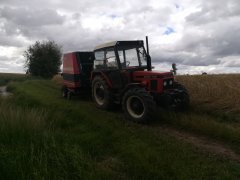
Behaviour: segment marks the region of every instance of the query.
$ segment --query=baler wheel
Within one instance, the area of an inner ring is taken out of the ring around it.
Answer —
[[[70,100],[71,100],[72,96],[73,95],[71,91],[68,91],[67,94],[67,99]]]
[[[63,86],[61,90],[62,94],[62,95],[63,98],[67,98],[68,92],[68,88],[67,90],[66,86]]]

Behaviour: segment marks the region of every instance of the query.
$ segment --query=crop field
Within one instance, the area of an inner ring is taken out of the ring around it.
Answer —
[[[186,76],[176,76],[177,80],[185,85],[189,91],[191,99],[191,105],[189,110],[183,113],[167,112],[159,108],[152,121],[145,125],[130,122],[125,119],[121,110],[105,111],[96,108],[90,97],[76,97],[69,101],[61,97],[61,76],[56,76],[51,80],[34,79],[25,75],[0,74],[1,86],[6,85],[11,94],[7,97],[0,97],[0,179],[240,179],[240,74],[226,75]]]
[[[187,87],[191,95],[192,100],[192,104],[195,106],[208,108],[212,111],[213,110],[217,110],[221,111],[225,113],[240,113],[240,74],[232,74],[230,75],[206,75],[184,76],[178,76],[176,79]]]

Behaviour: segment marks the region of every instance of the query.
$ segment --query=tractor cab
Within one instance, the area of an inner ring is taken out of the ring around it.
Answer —
[[[129,69],[136,70],[142,70],[147,69],[151,70],[151,64],[150,59],[145,50],[143,41],[116,41],[108,43],[96,47],[94,51],[95,57],[94,65],[94,69],[99,69],[104,70],[102,69],[108,70],[106,69],[131,70]]]
[[[113,42],[107,43],[97,46],[94,50],[95,59],[94,62],[94,70],[92,74],[92,78],[99,73],[103,74],[108,78],[109,86],[117,91],[121,91],[124,88],[129,84],[133,82],[132,73],[138,71],[151,70],[151,64],[150,57],[149,59],[145,50],[143,41],[115,41]]]

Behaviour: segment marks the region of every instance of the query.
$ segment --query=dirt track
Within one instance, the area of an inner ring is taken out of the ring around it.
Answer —
[[[182,131],[180,131],[170,127],[161,127],[161,131],[168,135],[173,137],[179,140],[193,145],[198,149],[203,152],[208,153],[212,155],[216,155],[224,157],[224,158],[234,160],[240,162],[240,155],[234,152],[231,148],[224,144],[208,138],[208,137],[198,135]],[[159,131],[158,126],[157,130],[154,127],[155,131],[158,131]]]

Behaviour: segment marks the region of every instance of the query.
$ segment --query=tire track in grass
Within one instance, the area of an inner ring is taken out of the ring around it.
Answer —
[[[181,131],[174,128],[168,127],[160,127],[156,128],[153,128],[153,132],[154,130],[156,134],[158,131],[162,131],[160,132],[163,133],[173,137],[180,141],[194,145],[196,148],[206,153],[208,153],[212,155],[218,155],[227,159],[228,159],[240,162],[240,155],[236,153],[229,147],[221,142],[215,140],[209,139],[209,137],[198,135],[184,131]]]

